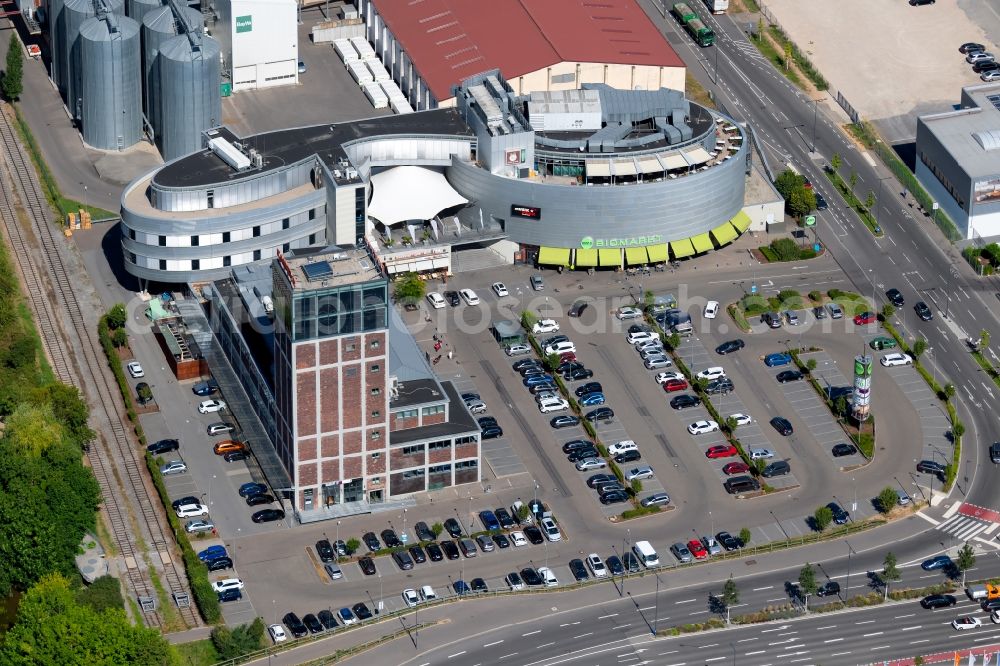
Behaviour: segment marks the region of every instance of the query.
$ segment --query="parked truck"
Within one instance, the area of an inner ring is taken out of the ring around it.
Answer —
[[[967,586],[966,593],[970,600],[977,601],[1000,599],[1000,587],[992,584],[977,584]]]

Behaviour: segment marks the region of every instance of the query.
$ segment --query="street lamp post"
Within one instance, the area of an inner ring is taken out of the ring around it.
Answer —
[[[403,524],[402,533],[404,540],[406,537],[405,538],[406,526],[406,519],[407,509],[403,507],[403,518],[402,516]]]
[[[657,632],[658,618],[658,602],[659,582],[659,578],[658,574],[654,573],[654,576],[656,580],[656,589],[654,597],[654,604],[655,608],[654,613],[654,618],[652,634],[655,636]]]
[[[812,139],[811,152],[816,154],[816,139],[817,117],[817,111],[819,99],[815,99],[811,101],[814,107],[813,121],[812,134]]]
[[[848,556],[847,575],[845,583],[844,598],[845,602],[849,597],[850,578],[851,572],[851,557],[852,553],[855,554],[852,548],[849,543],[845,539],[845,543],[848,547]]]
[[[772,516],[776,522],[786,538],[786,540],[790,541],[790,537],[784,529],[780,522],[776,517],[772,510],[769,510],[769,512]]]

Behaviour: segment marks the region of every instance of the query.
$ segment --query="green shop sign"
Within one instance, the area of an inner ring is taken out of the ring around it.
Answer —
[[[619,248],[644,246],[662,242],[663,235],[651,235],[649,236],[628,237],[620,238],[596,238],[589,236],[583,237],[580,242],[580,249],[605,248]]]
[[[236,33],[252,32],[252,15],[248,15],[246,16],[237,16],[235,20]]]

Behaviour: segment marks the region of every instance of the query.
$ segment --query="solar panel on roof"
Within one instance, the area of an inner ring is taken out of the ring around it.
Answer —
[[[309,281],[317,281],[327,279],[334,276],[333,270],[328,261],[320,261],[306,264],[301,268]]]

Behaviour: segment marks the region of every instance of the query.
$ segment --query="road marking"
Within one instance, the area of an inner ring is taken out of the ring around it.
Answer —
[[[873,623],[877,620],[867,620],[863,621],[855,622],[856,625],[861,625],[866,624]]]
[[[588,632],[577,636],[574,636],[572,640],[580,639],[581,638],[592,635],[594,633],[592,632]]]
[[[929,639],[920,639],[922,640],[918,640],[910,642],[909,644],[912,645],[929,642],[931,640]]]
[[[703,649],[711,647],[715,647],[719,645],[720,644],[717,643],[713,644],[707,644],[699,646],[698,645],[698,649]]]
[[[903,628],[900,630],[904,632],[907,631],[920,629],[923,625],[917,625],[919,626],[907,627]]]
[[[518,654],[517,652],[513,653],[512,653],[499,657],[499,660],[502,660],[508,657],[510,657],[514,656]]]
[[[600,616],[596,619],[604,619],[617,616],[619,614],[617,613],[612,613],[614,614],[611,614]]]
[[[461,652],[450,655],[447,658],[449,659],[462,655],[466,653],[466,651],[461,651]]]
[[[829,626],[819,627],[815,630],[817,631],[821,631],[822,630],[835,628],[838,625],[827,625]]]
[[[550,642],[540,645],[536,646],[536,649],[538,649],[554,645],[556,643],[554,642]]]
[[[725,656],[720,656],[722,657],[708,658],[705,661],[706,663],[723,660],[728,658]]]
[[[751,638],[741,639],[737,641],[737,643],[742,642],[746,642],[758,640],[758,637],[753,637]]]
[[[768,586],[756,588],[753,588],[752,592],[753,591],[761,591],[771,589],[775,586],[771,585],[773,586]]]
[[[961,508],[962,502],[956,501],[948,508],[943,516],[944,519],[950,518],[953,515]]]
[[[899,616],[895,616],[894,619],[900,619],[915,616],[916,614],[914,613],[909,614]]]
[[[681,604],[693,602],[698,600],[693,598],[693,599],[686,600],[680,601],[675,602],[675,604]]]
[[[877,650],[886,649],[890,647],[889,645],[884,645],[882,646],[878,646],[870,648],[870,651],[875,651]]]
[[[541,630],[534,630],[536,631],[528,632],[521,635],[524,637],[536,634],[541,633]]]
[[[864,634],[863,637],[870,637],[875,636],[882,635],[885,633],[881,631],[880,632],[876,632],[872,633]]]
[[[745,653],[745,656],[750,656],[760,654],[762,654],[766,652],[766,650],[760,650],[758,651],[753,651]]]
[[[824,644],[838,642],[845,640],[842,636],[841,638],[839,638],[824,640]]]
[[[483,647],[490,647],[504,642],[504,639],[503,639],[490,643],[486,644],[485,643]]]
[[[831,657],[838,656],[848,655],[851,654],[851,651],[845,651],[847,652],[835,653],[834,653],[830,655]]]

